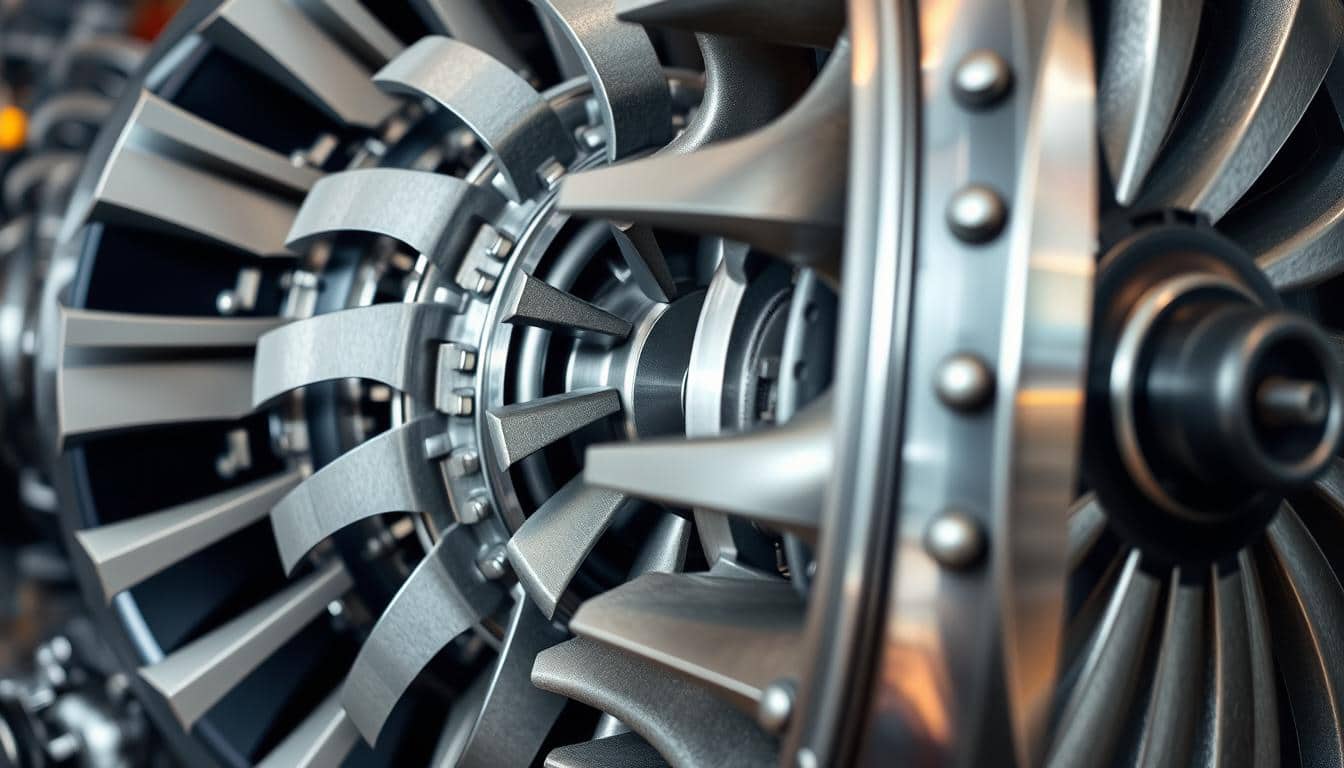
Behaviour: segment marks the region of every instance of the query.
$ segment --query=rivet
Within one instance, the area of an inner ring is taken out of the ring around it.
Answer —
[[[985,534],[979,523],[966,513],[958,510],[949,510],[940,514],[931,521],[925,532],[924,545],[927,553],[943,567],[956,570],[965,569],[978,563],[983,556],[986,548]]]
[[[796,684],[790,679],[782,679],[771,683],[762,690],[757,712],[757,719],[762,728],[773,734],[782,733],[790,720],[796,694]]]
[[[476,493],[467,499],[460,515],[460,522],[467,524],[474,524],[479,522],[489,515],[491,508],[491,504],[487,496],[483,493]]]
[[[957,191],[951,198],[946,213],[947,222],[954,235],[965,242],[979,244],[992,240],[1002,232],[1007,218],[1007,209],[1002,197],[994,190],[984,185],[972,184]]]
[[[509,565],[506,547],[502,544],[497,544],[490,547],[477,561],[478,568],[485,577],[490,580],[498,580],[509,573]]]
[[[1012,72],[1006,60],[999,53],[985,49],[979,49],[966,54],[957,65],[953,75],[953,89],[957,99],[963,106],[974,109],[984,109],[1001,100],[1012,87]]]
[[[935,390],[940,400],[949,407],[962,412],[978,410],[989,403],[993,395],[994,381],[993,373],[982,359],[970,353],[958,353],[950,356],[941,363],[936,374]]]

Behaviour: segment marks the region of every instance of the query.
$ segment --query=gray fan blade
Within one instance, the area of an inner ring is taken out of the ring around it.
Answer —
[[[305,480],[275,505],[270,515],[278,550],[286,572],[292,571],[307,553],[324,539],[349,525],[372,516],[396,512],[421,513],[447,507],[447,501],[439,468],[426,455],[426,440],[445,431],[442,417],[430,414],[389,430],[345,453]]]
[[[697,574],[649,573],[584,602],[571,620],[570,629],[578,636],[593,639],[655,662],[704,685],[754,714],[763,689],[774,681],[796,674],[801,658],[804,607],[789,581],[722,578]]]
[[[1331,564],[1297,514],[1285,504],[1269,526],[1266,574],[1276,586],[1275,594],[1265,602],[1271,613],[1275,657],[1297,732],[1300,755],[1344,756],[1344,698],[1338,694],[1344,690],[1344,668],[1337,662],[1344,657],[1344,592]]]
[[[1200,26],[1201,0],[1122,0],[1110,3],[1106,29],[1105,57],[1101,63],[1098,96],[1098,123],[1104,155],[1114,183],[1117,202],[1125,206],[1134,202],[1160,150],[1181,101]]]
[[[332,562],[240,615],[231,621],[177,650],[157,663],[140,669],[141,677],[163,697],[180,723],[188,729],[252,671],[296,635],[326,608],[328,604],[342,596],[353,584],[340,562]]]
[[[492,17],[488,8],[491,3],[477,0],[410,0],[410,4],[421,16],[434,34],[446,34],[487,53],[516,71],[525,70],[529,65],[514,48]]]
[[[436,768],[457,768],[476,723],[478,715],[484,703],[492,677],[481,674],[459,695],[455,697],[449,708],[448,715],[430,764]]]
[[[1334,0],[1287,0],[1274,3],[1245,3],[1226,9],[1229,39],[1209,44],[1210,60],[1206,63],[1182,113],[1191,117],[1179,120],[1151,176],[1149,188],[1140,198],[1142,207],[1170,207],[1201,212],[1216,222],[1242,197],[1278,152],[1316,94],[1340,44],[1343,10]]]
[[[524,273],[513,285],[502,307],[501,321],[516,325],[542,328],[573,333],[583,331],[609,336],[619,340],[626,339],[631,329],[631,322],[578,298],[528,274]]]
[[[293,5],[265,0],[227,0],[201,26],[201,33],[208,40],[239,59],[260,70],[312,105],[338,121],[355,126],[375,127],[393,112],[397,103],[378,91],[371,81],[370,71],[321,30],[315,22]]]
[[[1106,514],[1093,494],[1087,494],[1072,510],[1069,517],[1069,571],[1074,571],[1093,550],[1106,530],[1107,524]]]
[[[460,768],[494,768],[498,766],[526,766],[532,764],[565,705],[564,698],[533,686],[529,677],[537,654],[565,639],[565,633],[556,628],[527,601],[519,598],[514,607],[504,645],[496,664],[480,713],[456,765]]]
[[[642,26],[619,22],[612,13],[611,0],[531,0],[542,13],[561,30],[579,55],[593,88],[608,135],[607,154],[609,160],[614,161],[645,149],[662,146],[672,137],[670,94],[664,73],[652,44]]]
[[[257,768],[324,768],[341,764],[360,738],[358,733],[341,706],[338,692],[333,692],[292,732],[257,764]]]
[[[1108,762],[1121,734],[1124,719],[1115,717],[1115,713],[1125,711],[1136,692],[1138,677],[1161,591],[1160,582],[1140,569],[1141,553],[1134,549],[1129,554],[1107,610],[1084,660],[1084,665],[1060,715],[1054,744],[1046,764],[1051,768],[1094,765]]]
[[[526,457],[582,428],[620,411],[622,406],[619,392],[613,388],[594,388],[565,393],[493,409],[486,413],[486,419],[493,448],[501,465],[509,467]]]
[[[616,14],[623,20],[653,26],[664,26],[699,32],[707,32],[801,46],[832,48],[843,29],[846,21],[846,6],[842,0],[616,0]]]
[[[547,618],[553,617],[558,603],[571,580],[618,512],[629,503],[623,494],[585,485],[582,478],[574,478],[558,491],[524,522],[507,544],[509,560],[527,594]]]
[[[691,527],[690,521],[681,516],[665,512],[655,528],[648,536],[644,545],[633,564],[628,578],[632,580],[644,574],[656,572],[667,573],[679,572],[683,570],[690,539]]]
[[[377,19],[360,0],[298,0],[298,5],[330,34],[361,59],[364,64],[373,67],[382,66],[402,52],[405,46],[392,32]]]
[[[251,348],[262,333],[287,321],[280,318],[210,318],[150,316],[61,308],[58,345],[64,354],[58,373],[58,425],[60,442],[77,435],[159,424],[234,419],[250,413],[252,403],[244,395],[252,375]],[[217,356],[204,358],[177,354],[184,349],[213,349]],[[145,381],[156,381],[155,387],[144,387]]]
[[[703,688],[672,674],[649,660],[637,658],[590,639],[577,638],[539,653],[531,676],[534,684],[615,716],[650,743],[671,765],[725,768],[751,768],[776,762],[778,743],[761,731],[750,716]]]
[[[514,200],[529,198],[548,190],[541,171],[553,162],[568,168],[576,154],[575,142],[556,114],[536,90],[509,67],[472,46],[444,37],[427,37],[411,47],[375,75],[375,82],[386,91],[431,99],[445,109],[473,133],[498,162],[498,166],[514,192]]]
[[[1220,573],[1214,568],[1215,586],[1213,592],[1213,695],[1211,719],[1217,724],[1206,757],[1206,765],[1215,768],[1247,764],[1246,760],[1253,753],[1254,741],[1252,710],[1247,704],[1253,695],[1251,663],[1244,589],[1239,570]]]
[[[1182,768],[1190,763],[1190,750],[1200,723],[1200,696],[1204,649],[1203,636],[1205,596],[1200,584],[1183,584],[1180,569],[1175,569],[1170,579],[1165,626],[1151,694],[1140,740],[1138,757],[1135,764],[1141,768]]]
[[[431,343],[442,338],[456,309],[447,305],[424,303],[386,303],[337,311],[304,319],[267,333],[258,340],[251,400],[256,407],[295,389],[318,382],[349,378],[357,378],[381,382],[428,404],[433,398],[436,362]]]
[[[358,654],[345,681],[340,697],[345,709],[369,745],[375,743],[391,711],[418,674],[447,644],[497,608],[504,594],[495,583],[485,581],[476,565],[476,541],[470,530],[462,525],[449,529],[408,578],[378,620]]]
[[[832,436],[830,430],[830,400],[826,398],[814,404],[787,425],[724,437],[686,440],[661,440],[594,446],[587,453],[583,478],[590,484],[677,506],[704,508],[739,515],[810,538],[815,536],[827,481],[831,471]]]
[[[1344,151],[1330,147],[1299,176],[1280,186],[1270,195],[1240,211],[1224,225],[1223,230],[1248,251],[1278,290],[1289,290],[1318,284],[1344,272],[1344,246],[1339,245],[1344,221]]]
[[[74,532],[74,537],[94,567],[105,596],[108,599],[265,517],[274,503],[301,480],[299,473],[289,472],[156,512],[91,529]]]
[[[835,275],[843,225],[848,143],[849,50],[846,44],[836,51],[816,83],[800,102],[774,123],[747,136],[710,145],[687,155],[667,153],[570,175],[561,184],[559,209],[578,215],[639,222],[657,227],[729,237]]]
[[[472,223],[495,212],[504,201],[497,193],[451,176],[423,171],[388,168],[371,168],[340,172],[326,177],[316,184],[301,208],[286,239],[291,248],[301,249],[320,238],[344,232],[365,232],[390,237],[429,257],[443,257],[475,233]]]
[[[1252,705],[1254,712],[1254,748],[1250,763],[1258,768],[1278,768],[1281,748],[1278,721],[1278,692],[1269,621],[1265,606],[1258,569],[1249,551],[1243,549],[1238,555],[1238,566],[1241,570],[1248,625],[1248,634],[1252,680]]]
[[[631,272],[631,277],[647,297],[656,302],[667,303],[676,295],[675,282],[654,232],[647,225],[628,222],[611,222],[611,233]]]
[[[557,748],[548,754],[544,768],[669,768],[668,764],[649,743],[635,733],[629,732],[617,735]]]
[[[306,166],[295,165],[289,158],[217,126],[147,91],[143,91],[128,123],[128,139],[130,143],[158,155],[205,170],[213,171],[278,192],[298,196],[306,193],[323,176],[321,172]]]

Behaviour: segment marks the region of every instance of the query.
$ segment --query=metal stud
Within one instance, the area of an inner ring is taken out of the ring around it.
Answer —
[[[984,532],[978,521],[964,512],[957,510],[950,510],[942,513],[932,520],[925,532],[924,545],[927,553],[943,567],[956,570],[966,569],[978,563],[983,556],[986,548]]]
[[[502,544],[497,544],[490,547],[477,561],[477,565],[483,576],[490,580],[498,580],[509,574],[509,566],[506,547]]]
[[[790,679],[782,679],[771,683],[762,690],[757,712],[757,719],[762,728],[773,734],[782,733],[790,720],[796,694],[796,684]]]
[[[1011,69],[1005,59],[995,51],[983,49],[970,52],[961,59],[953,73],[953,89],[957,99],[963,106],[974,109],[984,109],[1000,101],[1010,90],[1013,81]]]
[[[1007,208],[1001,196],[995,190],[983,185],[973,184],[965,187],[954,194],[947,208],[946,216],[949,227],[958,238],[969,243],[980,244],[992,240],[1002,232],[1007,218]]]
[[[988,365],[978,356],[968,353],[958,353],[950,356],[941,363],[937,371],[935,386],[938,397],[945,405],[958,411],[967,412],[978,410],[988,404],[992,398],[994,385],[994,376]]]

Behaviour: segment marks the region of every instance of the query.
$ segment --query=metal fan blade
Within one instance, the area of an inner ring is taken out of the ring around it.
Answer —
[[[359,652],[346,679],[341,694],[342,705],[368,744],[375,744],[388,716],[417,675],[448,643],[495,610],[504,595],[497,585],[484,579],[476,564],[476,542],[470,531],[462,525],[449,529],[410,575],[377,622]]]
[[[58,401],[59,439],[111,430],[171,423],[235,419],[251,412],[251,401],[245,396],[252,374],[251,349],[263,333],[285,322],[283,318],[214,318],[151,316],[61,308],[57,345],[65,354],[58,372]],[[211,350],[215,355],[205,358],[194,350]],[[157,382],[155,387],[144,387],[145,380]]]
[[[1337,661],[1344,656],[1344,591],[1328,560],[1296,513],[1285,504],[1268,527],[1266,573],[1277,586],[1274,596],[1265,603],[1270,608],[1278,668],[1296,726],[1301,755],[1344,756],[1344,698],[1338,694],[1344,690],[1344,669]]]
[[[505,64],[469,45],[444,37],[428,37],[415,44],[375,75],[375,82],[386,91],[432,99],[471,131],[497,160],[499,169],[512,189],[514,200],[532,197],[549,189],[542,172],[555,163],[567,169],[576,155],[575,143],[560,119],[536,90]]]
[[[1212,720],[1215,726],[1207,756],[1209,766],[1240,765],[1254,751],[1253,711],[1246,704],[1253,694],[1251,663],[1244,589],[1241,572],[1236,570],[1220,573],[1216,567],[1213,574],[1215,581],[1213,592],[1213,709]]]
[[[656,52],[643,27],[618,21],[612,13],[611,0],[531,0],[549,21],[562,31],[579,56],[593,88],[608,135],[606,148],[608,160],[614,161],[645,149],[662,146],[672,137],[671,104],[667,82]]]
[[[100,527],[75,532],[74,537],[94,567],[105,597],[109,599],[189,556],[264,518],[276,501],[300,482],[301,474],[289,472],[156,512]]]
[[[310,575],[287,586],[284,590],[250,609],[226,624],[195,640],[156,663],[140,669],[141,677],[162,695],[180,723],[189,728],[247,675],[291,639],[352,586],[351,578],[339,562],[332,562]]]
[[[1151,694],[1140,740],[1136,765],[1145,768],[1178,768],[1189,764],[1191,747],[1199,726],[1200,682],[1204,653],[1203,632],[1205,596],[1203,587],[1198,584],[1183,584],[1181,570],[1175,569],[1171,575],[1164,631]]]
[[[571,620],[570,629],[578,636],[594,639],[636,656],[643,657],[702,684],[753,714],[764,688],[773,682],[797,673],[805,609],[789,581],[725,578],[696,574],[650,573],[584,602]]]
[[[1335,510],[1337,514],[1344,515],[1344,460],[1337,457],[1331,463],[1327,469],[1315,482],[1314,487],[1317,495],[1326,501]]]
[[[341,764],[358,741],[359,735],[341,705],[338,692],[332,692],[305,718],[303,722],[257,764],[257,768],[322,768]]]
[[[604,335],[623,341],[633,328],[630,322],[603,309],[580,299],[528,274],[523,274],[521,279],[515,282],[502,306],[501,320],[514,325],[535,327],[570,333],[585,332]]]
[[[1116,200],[1124,206],[1134,202],[1160,150],[1183,95],[1187,75],[1194,53],[1199,29],[1202,3],[1197,0],[1121,0],[1110,4],[1106,28],[1105,56],[1101,64],[1098,94],[1098,124],[1103,152],[1114,183]]]
[[[1083,660],[1083,667],[1061,712],[1053,749],[1046,763],[1051,768],[1090,765],[1110,760],[1124,721],[1113,716],[1116,711],[1124,711],[1135,694],[1137,679],[1161,592],[1160,582],[1140,569],[1141,553],[1134,549],[1128,556],[1104,617]]]
[[[298,0],[298,5],[333,37],[338,40],[367,66],[374,67],[382,66],[402,52],[406,46],[372,14],[360,0]]]
[[[1254,750],[1251,756],[1251,764],[1260,768],[1277,768],[1280,761],[1280,735],[1278,721],[1278,691],[1269,620],[1265,606],[1258,569],[1250,552],[1245,549],[1238,554],[1238,566],[1241,570],[1247,616],[1252,680],[1252,701],[1254,724]]]
[[[629,222],[610,222],[610,231],[631,273],[631,277],[647,297],[656,302],[667,303],[677,294],[675,282],[655,234],[647,225]]]
[[[446,34],[487,53],[516,71],[524,70],[528,65],[510,43],[488,12],[489,1],[469,0],[410,0],[410,4],[421,16],[434,34]]]
[[[292,571],[307,553],[320,542],[343,528],[368,517],[395,512],[427,512],[447,505],[442,476],[426,454],[426,440],[445,432],[442,417],[430,414],[389,430],[345,453],[305,480],[275,505],[271,516],[277,547],[286,572]]]
[[[561,183],[559,209],[577,215],[641,222],[651,226],[733,238],[835,276],[843,221],[848,144],[849,49],[846,44],[837,49],[818,80],[802,100],[777,121],[747,136],[714,144],[685,155],[666,153],[570,175]]]
[[[524,522],[507,544],[508,557],[526,593],[547,618],[553,617],[559,600],[582,564],[616,515],[629,501],[623,494],[586,485],[581,478],[574,478],[558,491]]]
[[[661,440],[594,446],[588,450],[583,476],[588,484],[678,506],[709,509],[747,517],[762,523],[807,537],[815,537],[826,483],[831,471],[830,399],[822,400],[784,426],[716,438],[681,440]]]
[[[422,303],[387,303],[349,309],[307,318],[269,332],[259,339],[255,356],[252,401],[257,407],[285,393],[318,382],[349,378],[378,381],[425,402],[432,401],[436,362],[431,344],[442,337],[456,308],[445,305]]]
[[[461,768],[493,768],[497,766],[524,766],[532,764],[565,705],[564,698],[531,685],[530,675],[537,654],[563,640],[566,636],[525,600],[519,599],[514,606],[503,648],[496,663],[480,713],[455,765]]]
[[[1344,215],[1344,151],[1329,148],[1321,161],[1315,162],[1300,176],[1277,188],[1274,193],[1240,211],[1225,224],[1224,231],[1248,250],[1278,290],[1284,291],[1319,284],[1344,271],[1344,249],[1339,243]]]
[[[486,413],[487,428],[497,457],[502,466],[509,467],[526,457],[588,425],[620,411],[622,406],[618,390],[611,388],[595,388],[565,393],[493,409]]]
[[[557,748],[548,754],[544,768],[669,768],[668,764],[651,745],[637,734],[628,732],[617,735]]]
[[[1339,47],[1344,12],[1334,0],[1292,0],[1274,3],[1245,3],[1226,10],[1230,16],[1230,40],[1209,45],[1212,60],[1206,63],[1182,114],[1191,116],[1179,121],[1155,167],[1147,191],[1140,197],[1143,207],[1171,207],[1200,212],[1216,222],[1242,197],[1273,159],[1312,101]]]
[[[320,238],[344,232],[365,232],[390,237],[427,256],[438,257],[454,249],[479,227],[479,220],[492,214],[503,204],[503,199],[493,190],[473,185],[455,177],[428,172],[388,168],[373,168],[347,171],[327,176],[315,185],[299,210],[286,239],[291,248],[301,249]]]
[[[1073,571],[1082,563],[1098,544],[1107,527],[1106,515],[1095,495],[1089,494],[1076,504],[1069,517],[1069,570]]]
[[[684,569],[686,556],[690,540],[691,522],[682,516],[669,513],[664,513],[656,527],[648,536],[644,545],[631,568],[628,579],[634,579],[644,574],[657,572],[664,573],[680,572]]]
[[[634,657],[593,640],[577,638],[539,653],[531,676],[534,684],[615,716],[650,743],[671,765],[711,765],[720,768],[752,768],[777,761],[777,741],[763,733],[745,713],[701,687],[671,674],[649,660]]]
[[[271,0],[227,0],[201,26],[201,34],[212,43],[266,74],[332,118],[348,125],[375,127],[394,111],[397,103],[383,94],[372,84],[370,71],[321,30],[315,22],[290,3],[276,3]]]
[[[616,12],[621,19],[651,26],[662,26],[801,46],[832,47],[845,26],[845,4],[840,0],[616,0]]]

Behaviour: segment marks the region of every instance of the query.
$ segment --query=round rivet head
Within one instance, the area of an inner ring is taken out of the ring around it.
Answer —
[[[959,353],[950,356],[943,361],[939,367],[935,385],[938,397],[947,406],[959,411],[968,412],[980,409],[989,403],[993,395],[994,377],[988,366],[981,358],[969,353]]]
[[[993,240],[1002,232],[1007,218],[1007,208],[1001,196],[994,190],[984,185],[972,184],[957,191],[950,200],[946,214],[948,226],[956,237],[967,243],[979,244]]]
[[[960,570],[973,566],[981,560],[986,548],[984,531],[977,521],[964,512],[953,510],[941,513],[931,521],[925,533],[924,544],[927,553],[944,568]]]
[[[510,567],[505,546],[501,544],[496,544],[487,549],[480,557],[477,562],[478,569],[488,580],[497,580],[502,578],[510,572]]]
[[[796,694],[796,685],[792,680],[784,679],[770,683],[763,689],[758,706],[757,719],[762,728],[773,734],[779,734],[784,731],[791,716]]]
[[[994,51],[982,49],[970,52],[961,59],[953,73],[953,89],[958,101],[968,108],[983,109],[991,106],[1000,101],[1011,88],[1013,79],[1011,70],[1006,60]]]

